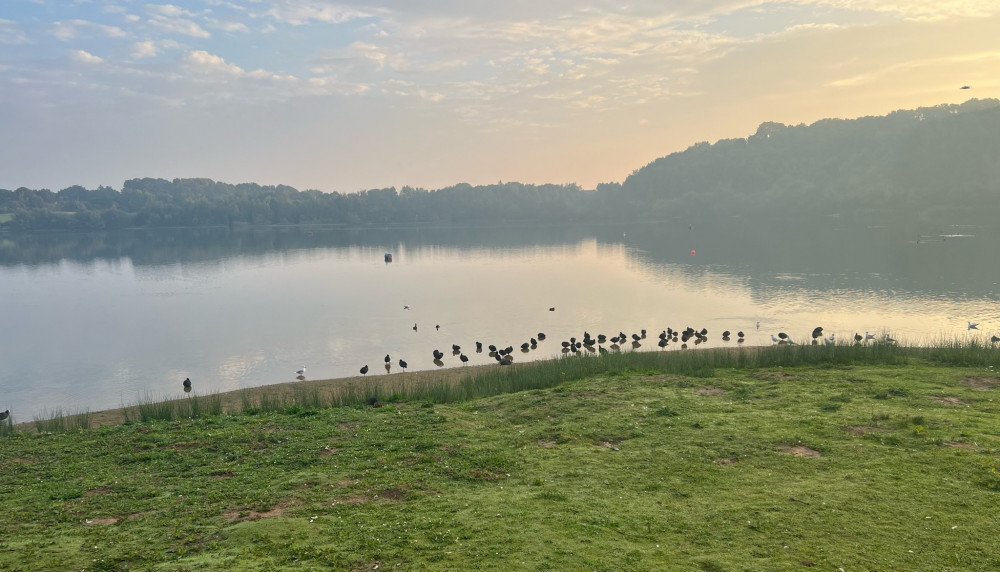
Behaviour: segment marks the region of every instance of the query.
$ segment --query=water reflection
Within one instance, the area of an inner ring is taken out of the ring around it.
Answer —
[[[1000,326],[995,294],[997,274],[986,265],[998,233],[992,228],[936,233],[974,235],[917,242],[920,228],[850,228],[833,219],[766,226],[727,218],[719,221],[673,221],[637,226],[431,229],[293,229],[232,232],[223,229],[91,234],[42,234],[4,237],[0,245],[0,312],[12,326],[0,331],[0,409],[12,408],[23,422],[44,409],[115,407],[143,396],[180,395],[180,381],[190,376],[199,394],[294,380],[294,371],[306,364],[310,379],[353,376],[364,363],[381,376],[384,354],[409,362],[409,369],[434,369],[433,350],[444,351],[443,366],[460,367],[451,345],[474,348],[474,342],[518,347],[542,330],[550,336],[516,360],[560,356],[560,341],[587,331],[595,335],[706,327],[710,332],[705,347],[722,346],[721,331],[746,331],[748,345],[770,343],[770,335],[782,330],[803,341],[817,324],[843,339],[857,332],[890,330],[902,341],[927,342],[942,336],[966,336],[966,320],[979,321],[985,338]],[[465,351],[472,365],[494,363],[488,352]],[[383,262],[384,252],[394,253],[394,263]]]

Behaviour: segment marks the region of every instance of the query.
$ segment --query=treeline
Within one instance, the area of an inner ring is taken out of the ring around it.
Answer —
[[[764,123],[748,138],[696,144],[685,151],[661,158],[634,172],[620,185],[604,185],[622,192],[629,202],[644,204],[649,211],[695,214],[800,213],[924,217],[952,214],[995,219],[1000,208],[1000,100],[993,99],[924,108],[850,120],[826,119],[810,125],[788,126],[772,122]]]
[[[61,229],[97,230],[142,227],[214,226],[302,224],[463,224],[586,220],[597,215],[589,212],[596,193],[582,191],[577,185],[528,185],[509,183],[481,186],[462,184],[434,191],[404,187],[400,192],[393,188],[370,190],[350,194],[301,191],[289,186],[264,186],[252,183],[234,185],[205,179],[144,179],[127,180],[120,191],[107,187],[89,190],[77,185],[55,192],[22,188],[12,191],[0,189],[0,200],[1,225],[14,230]]]
[[[825,119],[808,126],[764,122],[751,137],[699,144],[657,160],[631,174],[624,182],[599,184],[596,191],[586,191],[575,185],[531,185],[511,182],[477,186],[462,184],[436,190],[406,187],[368,190],[357,193],[332,193],[250,183],[236,185],[204,179],[131,179],[119,190],[104,186],[91,190],[76,185],[62,190],[0,189],[0,230],[66,229],[92,230],[121,228],[305,224],[380,225],[391,224],[470,225],[543,222],[578,222],[742,215],[788,216],[839,215],[867,218],[888,216],[938,218],[945,215],[970,220],[994,219],[1000,212],[1000,100],[971,100],[961,105],[944,105],[851,120]]]

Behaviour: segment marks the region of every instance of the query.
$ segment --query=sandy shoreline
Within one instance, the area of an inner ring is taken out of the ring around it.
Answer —
[[[198,394],[196,385],[192,393],[178,399],[164,399],[163,402],[170,402],[198,396],[217,395],[222,399],[223,412],[242,410],[244,396],[248,396],[256,402],[263,396],[271,397],[292,396],[299,390],[318,391],[320,395],[327,396],[349,386],[378,388],[383,387],[391,391],[393,387],[416,385],[443,381],[456,384],[467,377],[474,377],[477,373],[496,369],[503,366],[488,364],[487,365],[467,366],[401,373],[397,372],[318,380],[293,381],[247,388],[214,394]],[[126,421],[126,411],[135,411],[136,405],[116,408],[88,413],[90,426],[119,425]],[[22,431],[35,431],[35,421],[22,421],[15,425],[16,429]],[[181,390],[180,383],[177,390]]]

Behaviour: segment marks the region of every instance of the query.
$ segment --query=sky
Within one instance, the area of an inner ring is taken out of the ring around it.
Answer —
[[[1000,95],[1000,2],[993,0],[518,0],[484,2],[475,0],[173,0],[172,4],[139,0],[0,0],[0,188],[115,187],[134,177],[205,177],[232,183],[253,182],[341,192],[406,185],[433,189],[463,182],[575,183],[589,189],[602,182],[618,182],[653,160],[702,141],[750,136],[761,122],[809,123],[828,117],[850,118]]]

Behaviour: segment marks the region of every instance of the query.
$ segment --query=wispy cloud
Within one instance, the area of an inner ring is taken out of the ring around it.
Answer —
[[[74,20],[58,21],[53,23],[50,28],[51,33],[60,40],[67,41],[73,40],[83,36],[90,36],[99,35],[111,38],[119,39],[128,37],[127,33],[119,27],[115,26],[100,24],[84,20],[76,19]]]
[[[103,63],[104,59],[82,50],[69,50],[69,57],[74,61],[86,64],[98,64]]]
[[[0,44],[14,45],[30,43],[26,34],[18,23],[10,20],[0,19]]]

